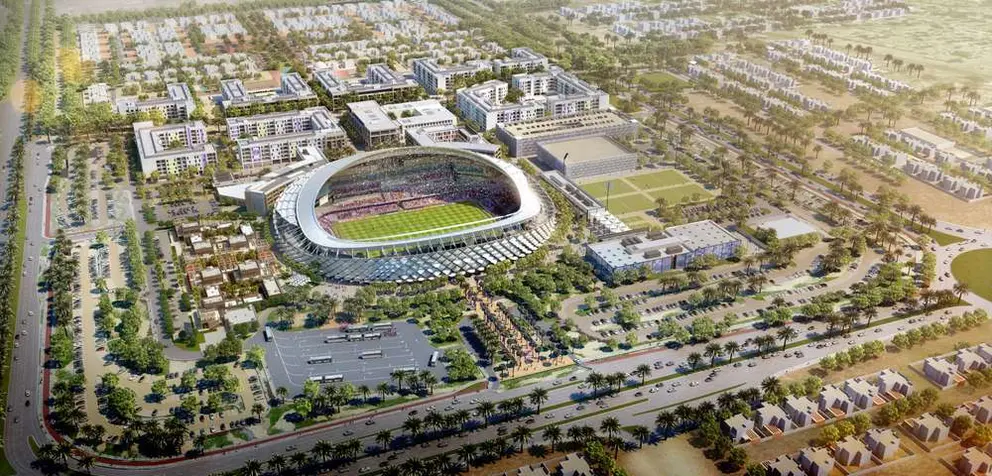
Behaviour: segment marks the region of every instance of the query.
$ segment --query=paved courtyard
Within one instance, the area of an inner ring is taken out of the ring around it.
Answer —
[[[380,382],[389,381],[392,370],[400,368],[430,369],[441,380],[447,375],[443,365],[429,367],[428,362],[435,349],[416,325],[403,322],[394,323],[395,333],[391,335],[384,333],[382,339],[353,342],[324,343],[326,337],[343,334],[336,330],[291,331],[285,332],[272,329],[273,341],[264,343],[268,370],[273,387],[285,386],[291,395],[300,394],[305,381],[314,376],[343,375],[343,381],[358,385],[374,386]],[[330,356],[334,359],[331,363],[313,364],[307,363],[312,357]],[[360,358],[363,352],[382,350],[382,358]]]

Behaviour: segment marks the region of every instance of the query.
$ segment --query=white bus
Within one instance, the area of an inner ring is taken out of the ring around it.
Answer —
[[[393,327],[393,323],[389,322],[384,322],[382,323],[376,323],[371,325],[372,330],[376,331],[380,331],[390,329],[394,328]]]
[[[324,344],[343,342],[347,341],[349,336],[347,335],[340,334],[336,335],[333,335],[325,337]]]
[[[428,365],[429,367],[433,367],[437,364],[439,356],[439,352],[438,351],[434,351],[431,356],[429,360]]]
[[[395,371],[403,373],[410,373],[418,371],[418,367],[414,366],[410,366],[412,367],[404,367],[396,368]]]
[[[364,325],[349,325],[344,330],[345,333],[360,333],[365,332],[371,330],[370,326]]]
[[[364,359],[377,358],[382,358],[384,353],[380,350],[372,350],[370,351],[365,351],[360,354],[360,358]]]
[[[313,357],[308,360],[308,364],[317,364],[332,363],[333,359],[332,356],[319,356],[317,357]]]
[[[270,328],[269,327],[265,327],[263,331],[263,336],[265,341],[268,342],[273,340],[273,335]]]
[[[337,374],[333,375],[327,375],[323,377],[323,381],[324,383],[333,382],[340,382],[344,380],[344,376],[341,374]]]
[[[382,334],[378,332],[373,332],[375,333],[367,333],[362,335],[363,340],[375,340],[380,339],[382,338]]]
[[[347,342],[352,342],[363,341],[364,339],[363,334],[351,334],[347,335]]]

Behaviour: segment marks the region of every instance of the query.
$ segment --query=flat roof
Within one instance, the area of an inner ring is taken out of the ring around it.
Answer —
[[[518,138],[537,138],[556,135],[562,132],[626,125],[634,123],[623,118],[612,111],[599,110],[591,113],[573,116],[540,119],[532,121],[497,126],[506,133]]]
[[[945,138],[923,130],[917,127],[909,127],[901,130],[901,133],[927,142],[934,144],[937,149],[941,150],[955,146],[955,142]]]
[[[774,218],[759,223],[758,227],[766,229],[775,230],[777,238],[782,239],[813,233],[819,233],[819,230],[807,222],[803,220],[790,216]]]
[[[375,101],[365,101],[349,103],[348,107],[351,112],[364,126],[369,132],[380,132],[398,129],[398,125],[390,118],[379,104]]]
[[[670,227],[660,232],[644,232],[630,233],[600,242],[588,244],[588,248],[613,268],[644,264],[661,258],[674,256],[698,249],[729,243],[739,239],[710,220],[705,220],[684,225]]]
[[[567,164],[590,162],[632,154],[615,142],[605,137],[595,136],[563,141],[539,144],[539,148],[543,149],[556,158],[562,161],[567,154]]]

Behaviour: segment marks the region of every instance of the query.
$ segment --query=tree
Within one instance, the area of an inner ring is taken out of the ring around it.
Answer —
[[[728,357],[728,362],[733,362],[734,354],[738,352],[741,348],[740,344],[737,341],[731,340],[724,343],[724,351]]]
[[[621,426],[619,420],[615,417],[608,417],[604,418],[600,425],[600,431],[606,433],[608,437],[612,438],[621,431]]]
[[[393,440],[392,434],[390,430],[383,430],[376,433],[375,438],[375,442],[379,445],[380,451],[384,451],[388,449]]]
[[[640,425],[634,425],[626,430],[638,441],[639,448],[642,448],[645,441],[646,441],[650,438],[651,432],[646,426]]]
[[[542,434],[542,438],[546,440],[551,442],[551,452],[554,452],[557,444],[560,443],[563,437],[561,429],[557,424],[552,424],[545,428]]]
[[[245,463],[241,469],[240,474],[244,476],[261,476],[263,467],[261,462],[253,459],[248,459]]]
[[[786,326],[787,327],[780,328],[776,333],[778,338],[782,340],[782,348],[783,352],[786,349],[788,341],[798,336],[798,332],[794,328]]]
[[[520,445],[520,452],[523,453],[524,449],[524,445],[529,441],[532,435],[532,431],[529,427],[523,426],[517,426],[511,433],[511,439]]]
[[[548,391],[540,387],[537,387],[531,391],[528,395],[529,402],[536,407],[536,413],[540,415],[541,405],[549,399]]]
[[[951,427],[951,431],[956,434],[960,436],[964,436],[972,427],[974,422],[971,416],[967,415],[959,415],[953,418]]]
[[[705,348],[705,355],[711,359],[710,366],[713,367],[715,366],[716,359],[723,354],[723,349],[721,345],[717,343],[709,343]]]
[[[830,425],[822,429],[819,436],[819,442],[824,445],[828,445],[837,441],[840,439],[840,433],[836,425]]]
[[[957,295],[958,299],[958,303],[961,303],[964,294],[966,294],[969,292],[970,288],[968,284],[964,282],[956,282],[953,287],[953,292]]]
[[[727,460],[733,468],[737,469],[742,468],[746,466],[748,461],[748,457],[747,453],[744,448],[738,447],[734,447],[729,450],[727,457]]]
[[[702,355],[697,352],[692,352],[686,359],[686,361],[689,365],[693,371],[702,361]]]

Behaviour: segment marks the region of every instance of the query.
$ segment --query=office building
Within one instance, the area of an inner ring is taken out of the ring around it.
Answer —
[[[156,127],[151,121],[135,122],[133,128],[143,174],[147,176],[155,172],[163,175],[180,173],[192,168],[201,171],[207,165],[216,162],[217,155],[213,145],[207,142],[206,129],[202,121],[173,124]]]
[[[405,133],[409,130],[416,129],[438,127],[454,127],[457,123],[457,117],[435,99],[424,100],[394,104],[380,105],[384,113],[400,127],[401,132]]]
[[[123,115],[135,114],[141,112],[160,111],[166,119],[172,120],[181,119],[188,119],[196,107],[195,99],[186,83],[172,83],[167,85],[167,89],[165,97],[143,100],[139,100],[135,97],[125,97],[118,100],[115,107],[116,112]]]
[[[226,183],[215,183],[215,187],[218,197],[245,207],[248,212],[263,216],[268,215],[272,205],[288,185],[312,170],[326,163],[327,159],[319,148],[308,146],[304,146],[297,149],[297,159],[285,166],[272,171],[264,175],[255,181]]]
[[[238,158],[244,169],[252,169],[286,163],[296,159],[298,149],[307,146],[314,147],[319,150],[349,148],[346,132],[339,126],[337,121],[324,106],[318,106],[297,111],[281,112],[251,116],[227,118],[229,137],[237,142]]]
[[[662,272],[675,269],[683,269],[696,258],[706,255],[714,255],[721,259],[730,257],[741,243],[740,239],[710,220],[669,227],[663,231],[626,233],[599,242],[587,244],[586,257],[593,264],[596,271],[605,281],[618,271],[638,270],[646,266],[654,272]]]
[[[471,132],[464,127],[452,126],[435,126],[420,128],[406,128],[406,140],[408,145],[432,147],[446,147],[470,151],[490,156],[494,156],[499,153],[500,147],[487,141],[479,135]]]
[[[634,171],[638,165],[638,156],[609,138],[595,136],[558,142],[542,143],[538,145],[537,160],[547,167],[557,170],[571,180],[600,175],[623,173]]]

